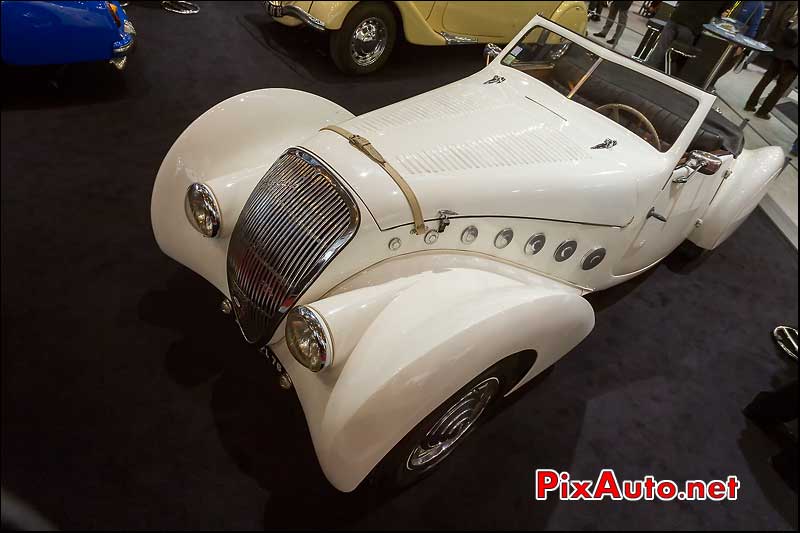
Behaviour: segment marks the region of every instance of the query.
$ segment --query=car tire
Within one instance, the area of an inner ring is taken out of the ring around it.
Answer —
[[[337,67],[343,72],[350,74],[368,74],[381,68],[389,58],[396,41],[398,23],[392,10],[387,4],[380,2],[359,2],[347,15],[340,29],[332,32],[330,38],[330,54]]]
[[[694,271],[703,265],[714,254],[714,250],[707,250],[696,245],[689,240],[685,240],[663,260],[664,264],[673,272],[681,274],[688,274]]]
[[[512,389],[534,364],[536,357],[535,351],[529,350],[505,358],[480,374],[455,393],[421,421],[393,448],[373,470],[368,479],[368,485],[388,489],[399,489],[412,485],[428,476],[449,456],[452,451],[493,414],[505,394]],[[437,455],[436,440],[439,435],[437,428],[448,427],[454,423],[456,428],[457,438]],[[471,419],[465,416],[470,405],[480,411]]]

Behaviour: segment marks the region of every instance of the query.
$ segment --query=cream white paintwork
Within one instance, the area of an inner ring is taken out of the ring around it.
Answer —
[[[312,307],[325,319],[334,343],[333,366],[315,374],[300,366],[288,353],[282,324],[268,344],[291,376],[306,416],[316,451],[326,476],[339,490],[352,491],[391,448],[426,415],[476,375],[504,357],[525,349],[536,349],[539,358],[517,388],[564,355],[590,332],[595,318],[584,294],[623,282],[653,266],[687,238],[706,248],[718,247],[755,207],[783,162],[780,148],[745,150],[737,159],[725,155],[721,169],[713,176],[697,174],[685,184],[672,183],[689,171],[676,167],[714,101],[714,96],[624,58],[537,16],[520,34],[537,24],[561,34],[607,60],[620,63],[697,98],[699,108],[671,149],[663,154],[626,129],[568,99],[530,77],[500,63],[499,58],[471,77],[359,117],[316,95],[283,89],[266,89],[235,96],[215,106],[191,124],[170,149],[158,173],[152,199],[152,222],[157,242],[168,255],[202,275],[227,296],[226,256],[229,237],[243,204],[268,167],[287,148],[300,145],[333,167],[356,200],[362,218],[357,234],[302,296],[300,303]],[[433,245],[412,233],[412,214],[399,188],[382,169],[333,132],[317,130],[333,123],[366,137],[398,169],[417,194],[429,226],[436,228],[439,209],[457,212]],[[211,187],[222,208],[222,229],[218,238],[205,239],[188,224],[183,207],[185,190],[196,180]],[[608,250],[605,259],[592,270],[581,269],[581,259],[598,246]],[[554,261],[556,246],[567,240],[578,241],[576,253],[565,262]],[[548,241],[537,255],[525,255],[524,244],[535,233],[544,233]],[[495,234],[508,227],[515,233],[511,243],[501,250],[494,246]],[[480,231],[475,243],[461,243],[461,232],[472,224]],[[589,150],[608,136],[619,141],[611,150]],[[653,206],[668,218],[666,224],[646,216]],[[497,74],[506,78],[505,84],[483,84]],[[403,243],[395,252],[387,246],[392,237]]]
[[[178,262],[188,266],[211,282],[222,292],[228,293],[225,265],[229,237],[239,213],[254,187],[269,167],[285,148],[301,141],[310,133],[328,124],[350,119],[353,115],[341,107],[321,97],[289,89],[270,89],[253,91],[234,96],[214,106],[194,121],[175,142],[160,167],[151,199],[151,220],[156,239],[163,251]],[[219,238],[207,239],[186,225],[186,215],[176,202],[182,203],[187,189],[194,182],[204,182],[211,188],[220,204],[223,219]]]
[[[785,153],[778,147],[766,147],[755,150],[745,150],[739,157],[726,180],[724,187],[721,187],[697,225],[688,238],[697,245],[706,249],[714,249],[732,234],[750,214],[760,202],[770,184],[778,176],[774,169],[782,167]]]
[[[512,354],[529,348],[530,337],[539,339],[537,345],[538,359],[528,375],[535,376],[580,342],[594,326],[594,312],[578,290],[537,275],[474,254],[431,252],[407,255],[375,265],[339,286],[331,295],[310,305],[324,317],[334,334],[336,350],[332,367],[316,376],[294,362],[282,340],[272,346],[282,362],[286,362],[307,417],[320,464],[333,485],[343,491],[352,491],[369,471],[417,422],[470,380],[497,361],[497,353]],[[525,330],[527,335],[510,335],[514,330]]]

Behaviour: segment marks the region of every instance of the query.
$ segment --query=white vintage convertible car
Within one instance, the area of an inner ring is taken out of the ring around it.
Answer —
[[[207,279],[224,295],[222,308],[233,315],[247,341],[256,345],[277,366],[283,386],[294,387],[304,410],[318,459],[328,480],[341,491],[351,491],[367,478],[405,485],[429,473],[468,435],[499,398],[510,394],[565,355],[593,330],[594,314],[584,295],[624,282],[652,267],[686,239],[707,250],[719,246],[755,208],[784,161],[781,148],[743,149],[743,132],[712,109],[713,95],[617,54],[538,16],[480,72],[454,83],[358,117],[320,96],[287,89],[263,89],[234,96],[204,113],[178,137],[159,169],[152,197],[152,225],[162,251]]]

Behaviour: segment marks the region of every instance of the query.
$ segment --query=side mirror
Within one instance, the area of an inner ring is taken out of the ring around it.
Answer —
[[[492,43],[488,43],[484,48],[483,54],[487,65],[498,56],[499,56],[503,49],[497,45]]]
[[[705,175],[712,175],[717,173],[722,164],[722,160],[717,156],[708,152],[699,150],[695,150],[689,153],[687,161],[682,165],[691,170],[691,171],[686,177],[673,179],[673,183],[686,183],[698,172]]]

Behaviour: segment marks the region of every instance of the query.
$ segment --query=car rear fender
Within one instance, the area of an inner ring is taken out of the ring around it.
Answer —
[[[571,0],[562,2],[553,13],[550,18],[552,21],[573,31],[581,35],[585,35],[588,18],[586,3],[582,1],[575,1]]]
[[[784,159],[783,149],[776,147],[766,147],[755,150],[744,150],[735,163],[730,174],[724,179],[706,211],[701,218],[701,222],[688,237],[691,242],[705,249],[714,249],[724,242],[744,221],[760,202],[766,193],[769,186],[780,172]],[[702,175],[694,179],[703,179]]]

